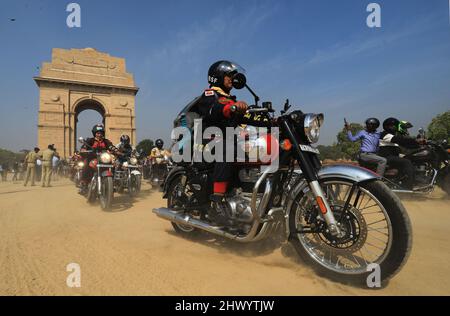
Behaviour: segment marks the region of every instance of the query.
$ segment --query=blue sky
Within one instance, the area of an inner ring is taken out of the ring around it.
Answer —
[[[366,6],[373,1],[355,0],[336,1],[330,0],[302,1],[298,0],[158,1],[78,0],[82,11],[82,28],[70,30],[66,25],[66,6],[70,1],[57,0],[0,1],[0,65],[2,81],[0,87],[0,147],[16,150],[33,147],[37,138],[38,89],[31,77],[38,74],[37,67],[45,61],[50,61],[52,48],[79,48],[92,47],[115,56],[126,58],[128,71],[134,74],[136,83],[140,88],[136,103],[138,138],[162,138],[168,141],[173,120],[180,109],[207,86],[206,75],[209,65],[219,59],[231,59],[246,68],[249,83],[263,100],[271,100],[276,108],[280,108],[286,98],[304,112],[324,112],[325,120],[320,143],[331,144],[345,117],[351,122],[363,122],[369,115],[383,119],[393,115],[410,121],[417,127],[426,126],[435,115],[450,109],[450,28],[448,0],[404,0],[376,1],[382,7],[382,27],[371,29],[366,26]],[[86,130],[100,118],[92,112],[82,112],[79,129]],[[236,93],[238,97],[251,103],[252,99],[248,92],[241,90]]]

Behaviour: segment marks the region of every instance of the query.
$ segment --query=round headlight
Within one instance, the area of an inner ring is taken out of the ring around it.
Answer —
[[[78,162],[77,165],[79,168],[83,168],[84,166],[84,162]]]
[[[138,162],[136,158],[135,157],[131,157],[133,158],[130,158],[130,164],[132,165],[136,165]]]
[[[124,162],[122,165],[123,168],[127,168],[129,164],[127,163],[129,162]]]
[[[306,114],[304,121],[304,128],[305,134],[308,139],[311,143],[315,143],[318,142],[320,134],[320,128],[322,124],[324,119],[323,114]]]
[[[112,156],[108,153],[105,152],[100,155],[100,161],[105,164],[111,163],[112,159]]]

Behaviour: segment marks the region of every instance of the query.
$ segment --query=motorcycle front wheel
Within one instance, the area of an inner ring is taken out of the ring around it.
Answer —
[[[128,181],[128,192],[130,197],[132,198],[136,196],[138,192],[138,176],[132,175],[131,175]]]
[[[101,194],[99,198],[100,200],[101,208],[104,210],[108,210],[111,208],[113,197],[113,190],[114,190],[112,177],[102,177],[101,181],[102,185],[101,190]]]
[[[323,181],[321,185],[340,228],[344,236],[332,236],[327,229],[325,223],[319,219],[318,207],[310,190],[307,186],[296,198],[289,213],[290,241],[303,261],[309,264],[321,275],[340,281],[362,285],[367,284],[368,278],[378,267],[380,283],[384,283],[398,273],[408,259],[412,246],[412,229],[408,215],[400,200],[383,182],[379,180],[360,184],[356,184],[345,179],[336,178]],[[347,201],[350,201],[345,211],[344,209]]]

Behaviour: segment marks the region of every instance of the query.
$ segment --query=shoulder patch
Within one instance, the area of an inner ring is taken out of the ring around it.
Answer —
[[[204,94],[206,96],[214,96],[215,92],[212,90],[206,90]]]

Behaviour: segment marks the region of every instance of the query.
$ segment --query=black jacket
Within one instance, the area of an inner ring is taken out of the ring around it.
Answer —
[[[415,139],[411,137],[398,134],[394,135],[394,134],[383,131],[380,137],[379,155],[385,157],[394,156],[398,156],[401,152],[401,147],[412,149],[419,148],[420,146]]]

